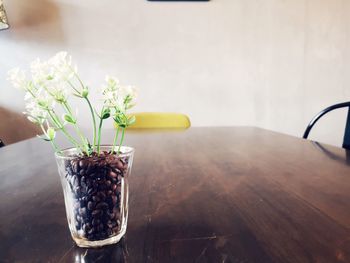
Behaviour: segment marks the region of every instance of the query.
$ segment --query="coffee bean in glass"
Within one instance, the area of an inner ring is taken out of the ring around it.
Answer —
[[[69,226],[73,240],[81,247],[97,247],[117,243],[125,234],[127,225],[128,209],[128,178],[131,171],[134,149],[129,147],[121,147],[121,153],[117,154],[111,154],[111,146],[103,146],[100,155],[95,154],[88,156],[78,154],[77,149],[73,148],[65,150],[61,153],[56,155],[57,163],[63,189],[66,208],[66,212]]]

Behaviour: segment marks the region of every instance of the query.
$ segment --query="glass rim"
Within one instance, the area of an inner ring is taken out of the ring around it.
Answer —
[[[75,147],[70,147],[63,149],[59,152],[55,152],[55,157],[58,159],[68,159],[75,158],[78,156],[74,156],[64,155],[64,153],[70,152],[74,152],[75,149],[75,151],[79,148]],[[123,157],[128,156],[134,153],[135,149],[133,147],[127,146],[121,146],[121,151],[122,149],[127,150],[118,155],[116,156],[120,157]],[[111,148],[114,146],[112,145],[100,145],[101,148]],[[115,147],[119,147],[117,144]]]

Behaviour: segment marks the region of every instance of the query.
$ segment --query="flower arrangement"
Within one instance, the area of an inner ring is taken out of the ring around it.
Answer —
[[[77,67],[73,64],[72,59],[66,52],[60,52],[46,61],[42,61],[38,59],[32,62],[30,66],[31,74],[31,78],[27,78],[25,71],[15,68],[9,71],[8,76],[9,80],[15,88],[25,91],[25,113],[30,121],[40,126],[43,132],[41,138],[51,143],[55,151],[59,153],[61,151],[55,140],[56,136],[56,132],[61,131],[74,147],[80,150],[81,154],[88,156],[95,154],[99,155],[101,150],[101,133],[103,122],[112,116],[118,127],[114,139],[111,153],[119,153],[122,144],[124,139],[125,129],[136,121],[134,116],[128,116],[126,112],[135,105],[136,94],[134,88],[127,86],[122,86],[116,78],[106,76],[106,82],[102,89],[102,94],[103,106],[99,112],[92,105],[89,96],[89,89],[78,75]],[[78,124],[78,115],[76,110],[74,111],[70,105],[69,101],[72,96],[74,96],[85,101],[91,116],[93,127],[92,139],[89,140],[83,133]],[[72,126],[76,135],[74,136],[68,132],[67,126]],[[119,140],[118,150],[116,147]]]
[[[25,113],[30,121],[41,127],[43,135],[39,137],[51,143],[56,153],[56,160],[63,188],[68,222],[72,237],[79,247],[97,247],[118,242],[126,231],[128,212],[128,179],[132,167],[134,148],[122,146],[126,128],[135,122],[135,117],[127,115],[127,111],[135,105],[136,94],[133,88],[128,86],[122,86],[116,78],[106,76],[106,81],[102,88],[101,93],[103,104],[99,112],[91,105],[89,89],[78,75],[77,68],[72,62],[71,57],[65,52],[60,52],[46,61],[36,60],[30,64],[32,78],[27,78],[26,73],[18,68],[9,71],[8,77],[14,87],[25,91]],[[88,139],[83,133],[78,124],[78,116],[77,111],[72,109],[70,100],[73,96],[86,102],[87,108],[91,115],[92,124],[92,138]],[[101,146],[101,135],[103,123],[107,118],[113,118],[118,127],[112,145],[106,146]],[[73,148],[61,150],[55,141],[57,132],[61,132],[73,146]]]

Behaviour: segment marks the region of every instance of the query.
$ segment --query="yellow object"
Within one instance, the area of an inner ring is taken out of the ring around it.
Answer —
[[[136,122],[132,125],[127,128],[129,129],[188,129],[191,125],[189,117],[183,114],[173,113],[157,113],[145,112],[143,113],[135,113],[130,115],[136,117]]]

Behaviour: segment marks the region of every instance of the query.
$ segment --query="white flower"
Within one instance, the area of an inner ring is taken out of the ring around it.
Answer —
[[[32,122],[42,125],[47,118],[48,114],[47,110],[40,106],[38,100],[37,100],[34,98],[29,98],[31,99],[27,99],[25,109],[26,107],[26,111],[23,113],[26,114],[28,119]]]
[[[26,75],[24,71],[19,69],[20,68],[14,68],[9,71],[8,72],[8,79],[12,84],[15,88],[23,90],[27,90],[28,84],[28,80],[26,79]]]
[[[55,76],[56,80],[62,80],[67,81],[73,78],[74,76],[77,72],[76,66],[72,66],[72,58],[64,51],[58,53],[53,57],[49,59],[48,64],[53,68],[55,72]]]
[[[41,88],[42,89],[37,89],[35,95],[31,92],[26,92],[25,97],[25,107],[26,111],[23,113],[27,115],[27,116],[30,121],[36,123],[41,124],[45,123],[44,122],[48,117],[48,112],[53,110],[55,103],[52,97],[48,95],[46,91],[45,90]]]
[[[48,86],[45,87],[45,90],[59,103],[63,103],[67,102],[68,97],[70,93],[70,89],[63,82],[62,84],[53,82],[51,83],[49,83]]]
[[[136,104],[137,93],[135,88],[131,86],[124,86],[120,88],[119,93],[121,95],[119,95],[122,99],[126,110],[131,108],[135,106]]]
[[[45,62],[41,62],[40,59],[35,59],[30,65],[33,81],[38,85],[46,85],[47,81],[49,81],[53,80],[54,76],[53,68],[51,67],[49,63]]]
[[[68,83],[74,76],[75,72],[71,65],[71,59],[66,52],[58,52],[55,56],[51,58],[47,61],[42,62],[38,59],[31,63],[31,71],[34,83],[44,88],[50,96],[51,95],[58,103],[64,103],[67,101],[68,97],[71,92],[71,88]]]
[[[102,92],[104,101],[105,103],[105,107],[114,108],[121,112],[125,112],[128,108],[129,109],[135,105],[136,93],[134,88],[130,86],[120,86],[119,83],[118,79],[111,77],[107,76],[106,79],[107,84],[103,88]]]

